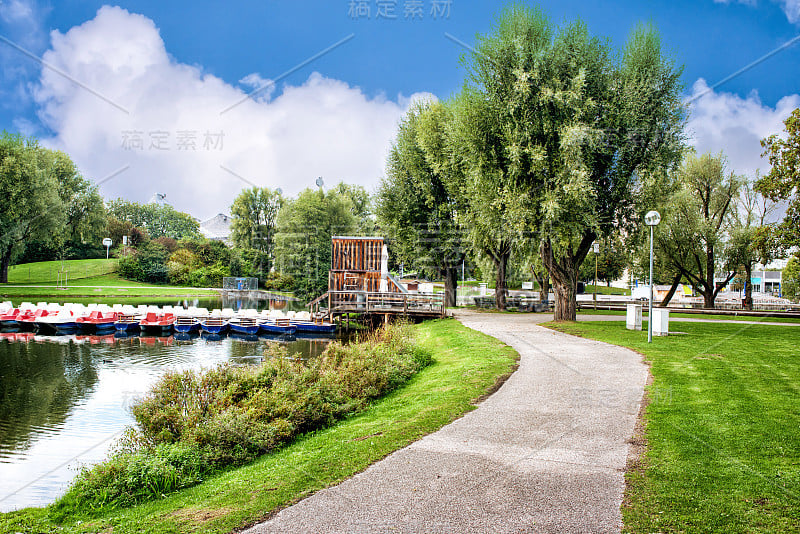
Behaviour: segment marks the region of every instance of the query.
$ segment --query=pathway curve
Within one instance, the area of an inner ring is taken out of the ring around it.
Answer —
[[[472,412],[415,443],[396,452],[347,481],[317,493],[249,530],[248,534],[280,532],[336,533],[355,532],[443,533],[464,532],[618,532],[621,526],[620,508],[624,487],[624,472],[628,451],[627,440],[632,436],[648,372],[639,355],[622,348],[558,333],[536,325],[534,316],[455,311],[455,316],[465,325],[498,338],[515,348],[521,355],[519,370],[493,395]]]

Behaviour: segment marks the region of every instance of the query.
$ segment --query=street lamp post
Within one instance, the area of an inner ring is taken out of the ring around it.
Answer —
[[[598,264],[599,242],[593,242],[593,251],[595,259],[595,274],[593,290],[593,307],[595,311],[597,308],[597,286]]]
[[[650,228],[650,257],[649,294],[648,319],[648,343],[652,343],[653,319],[653,233],[654,227],[658,225],[661,219],[660,214],[656,211],[650,211],[645,216],[645,222]]]

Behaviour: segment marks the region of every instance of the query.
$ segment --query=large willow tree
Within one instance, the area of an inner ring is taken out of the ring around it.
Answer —
[[[639,216],[648,206],[641,206],[647,176],[675,166],[679,162],[683,146],[684,109],[681,102],[680,69],[663,52],[658,32],[648,26],[636,27],[622,51],[613,50],[608,41],[592,35],[581,21],[556,27],[540,10],[516,5],[504,10],[489,34],[479,35],[474,49],[462,58],[469,73],[463,91],[449,105],[453,115],[449,124],[447,154],[464,172],[451,175],[462,181],[449,189],[462,195],[466,223],[473,234],[495,244],[502,253],[513,248],[522,235],[535,240],[554,285],[556,297],[555,320],[575,320],[578,271],[595,239],[641,224]]]
[[[449,167],[440,165],[441,159],[435,155],[442,153],[443,134],[442,126],[446,123],[442,104],[425,102],[414,105],[399,125],[397,137],[388,157],[386,175],[377,196],[377,211],[379,222],[393,242],[395,258],[407,263],[409,267],[435,273],[445,280],[445,305],[451,307],[457,306],[457,274],[465,255],[462,231],[456,220],[457,207],[454,199],[447,189]]]

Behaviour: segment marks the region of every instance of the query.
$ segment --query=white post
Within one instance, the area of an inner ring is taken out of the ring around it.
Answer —
[[[380,292],[383,293],[388,292],[388,249],[386,245],[383,244],[381,254],[381,269]]]
[[[652,343],[653,323],[653,224],[650,227],[650,258],[649,291],[648,321],[648,343]]]

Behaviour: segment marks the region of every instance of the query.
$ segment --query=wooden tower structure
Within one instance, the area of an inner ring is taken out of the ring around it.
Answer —
[[[331,246],[331,267],[329,273],[328,292],[308,304],[316,314],[334,318],[345,314],[382,315],[385,320],[394,315],[433,317],[443,316],[445,312],[443,294],[426,294],[411,293],[395,278],[388,271],[388,253],[383,237],[375,237],[333,236]]]

